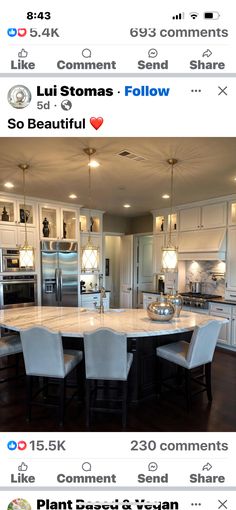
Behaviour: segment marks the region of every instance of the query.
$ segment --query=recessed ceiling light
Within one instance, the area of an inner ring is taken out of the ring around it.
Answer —
[[[4,185],[5,187],[9,189],[14,188],[14,184],[10,182],[6,182]]]
[[[91,160],[89,164],[87,165],[90,166],[92,168],[96,168],[100,166],[100,164],[95,160]]]
[[[129,204],[124,204],[123,207],[126,208],[130,208],[132,206]]]
[[[166,194],[162,195],[162,198],[165,199],[169,199],[170,197],[170,195]]]
[[[234,181],[236,181],[236,177],[235,176]]]
[[[69,197],[71,199],[76,199],[77,197],[78,196],[74,194],[70,194]]]

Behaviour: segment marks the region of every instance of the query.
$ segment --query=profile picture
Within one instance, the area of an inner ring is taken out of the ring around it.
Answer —
[[[32,96],[30,91],[27,86],[21,85],[15,85],[9,90],[8,95],[8,101],[11,106],[18,109],[22,109],[28,106],[31,101]]]
[[[12,500],[9,504],[7,508],[7,510],[31,510],[31,506],[29,502],[26,500],[21,498],[17,498],[17,499]]]

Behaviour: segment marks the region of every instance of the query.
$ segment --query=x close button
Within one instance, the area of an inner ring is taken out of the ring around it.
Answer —
[[[221,510],[228,509],[227,504],[226,506],[227,500],[223,501],[219,500],[218,501],[219,504],[218,509],[223,509]]]
[[[228,93],[226,91],[226,89],[229,87],[226,86],[223,88],[219,86],[218,87],[219,91],[218,96],[222,94],[226,95],[227,97]]]

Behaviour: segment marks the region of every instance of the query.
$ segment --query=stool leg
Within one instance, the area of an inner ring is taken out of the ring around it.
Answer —
[[[122,428],[124,429],[126,428],[127,420],[127,381],[123,381],[122,383],[123,387],[123,392],[122,409]]]
[[[211,363],[207,363],[205,366],[205,370],[206,386],[207,393],[208,399],[211,402],[213,398],[212,396],[211,381]]]
[[[86,427],[89,428],[90,426],[90,380],[86,380]]]
[[[190,370],[186,369],[185,370],[185,387],[186,397],[187,407],[187,411],[189,411],[191,406],[191,375]]]
[[[27,421],[31,422],[31,415],[32,401],[32,397],[33,381],[33,377],[31,376],[27,376],[27,402],[28,414]]]
[[[161,397],[162,385],[162,361],[159,356],[158,358],[157,356],[157,395],[159,399]]]
[[[65,380],[63,377],[59,383],[59,389],[60,393],[59,402],[59,417],[60,423],[59,421],[60,426],[63,426],[64,422],[65,408]]]

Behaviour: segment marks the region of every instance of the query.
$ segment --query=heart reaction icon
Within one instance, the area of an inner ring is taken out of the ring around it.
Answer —
[[[24,441],[22,440],[18,442],[18,450],[21,450],[22,451],[26,449],[27,445],[28,444]]]
[[[103,118],[101,117],[91,117],[90,119],[90,123],[94,129],[98,130],[101,126],[103,123]]]
[[[19,28],[18,31],[18,36],[22,37],[26,36],[27,30],[24,28]]]

